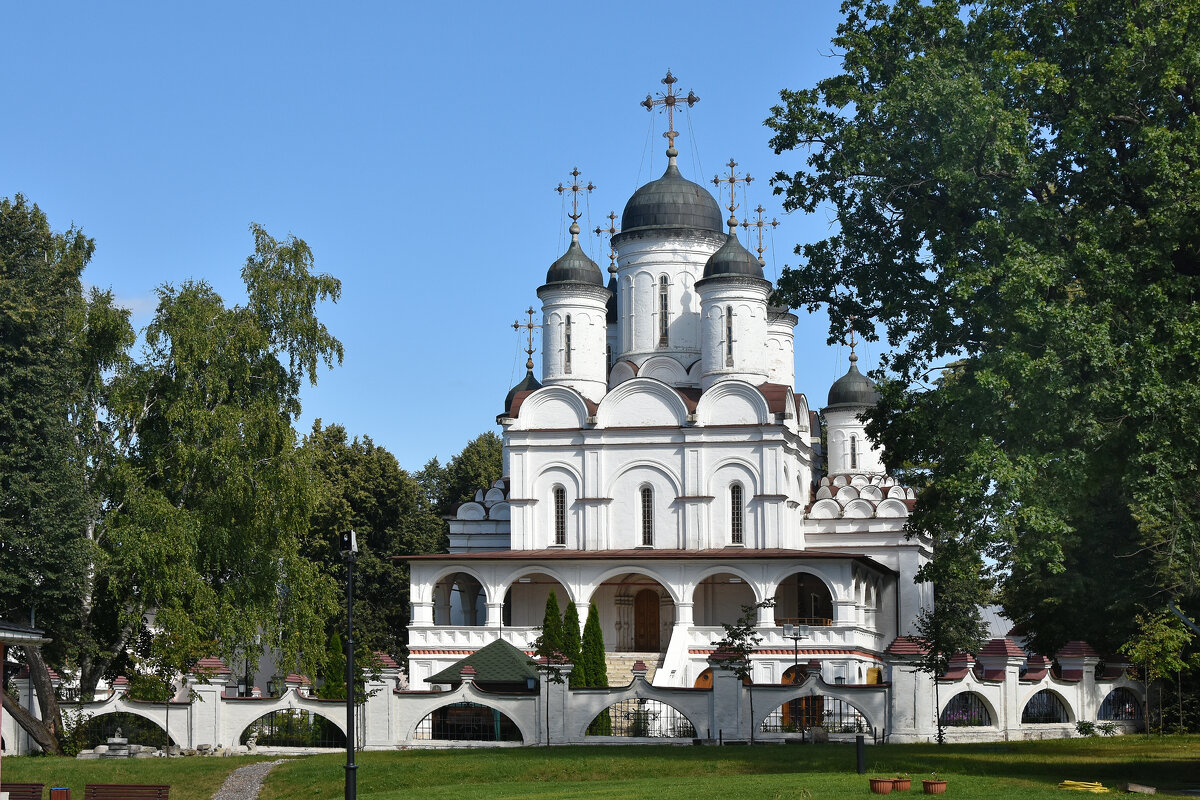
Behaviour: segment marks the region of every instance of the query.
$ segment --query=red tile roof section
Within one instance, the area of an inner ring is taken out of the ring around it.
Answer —
[[[787,409],[787,398],[792,390],[787,385],[768,383],[763,383],[757,387],[767,401],[769,411],[772,413],[784,413]]]
[[[209,656],[201,659],[195,663],[189,671],[194,674],[233,674],[221,659]]]
[[[666,560],[670,559],[713,560],[797,559],[802,560],[852,559],[886,573],[899,574],[890,568],[863,554],[771,548],[751,549],[739,547],[694,550],[664,549],[567,550],[563,549],[478,551],[464,553],[391,556],[394,561],[440,561],[450,563],[466,561],[511,560],[548,561],[577,560]]]
[[[1100,658],[1099,654],[1085,641],[1070,641],[1055,655],[1059,660],[1066,658]]]
[[[924,656],[929,650],[915,637],[904,636],[898,637],[891,642],[885,651],[888,655],[903,656]]]
[[[1027,654],[1011,640],[1007,638],[996,638],[989,641],[980,651],[979,655],[981,659],[986,658],[1025,658]]]
[[[1024,674],[1021,678],[1022,681],[1034,682],[1041,681],[1046,675],[1050,667],[1050,660],[1044,656],[1040,655],[1033,655],[1028,657],[1026,670]]]

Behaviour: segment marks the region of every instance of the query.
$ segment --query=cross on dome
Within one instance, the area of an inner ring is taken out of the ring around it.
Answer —
[[[607,271],[611,274],[616,274],[618,270],[615,264],[615,252],[612,247],[612,238],[615,234],[621,232],[615,226],[615,222],[616,216],[615,211],[611,211],[607,217],[610,221],[609,228],[602,228],[598,226],[593,231],[595,235],[599,236],[607,234],[609,243],[610,266]]]
[[[577,241],[580,230],[577,221],[582,215],[578,209],[578,202],[580,191],[589,193],[595,189],[594,185],[589,181],[586,186],[580,186],[578,179],[582,173],[576,167],[569,173],[572,177],[572,184],[566,187],[560,182],[555,190],[561,195],[569,191],[572,195],[572,211],[567,215],[573,220],[570,229],[573,241]]]
[[[690,90],[686,97],[682,97],[675,93],[673,85],[679,81],[668,68],[666,75],[660,82],[667,86],[667,91],[658,93],[658,99],[654,99],[649,93],[640,104],[652,113],[656,105],[665,106],[668,116],[668,130],[662,135],[668,139],[669,146],[667,152],[668,158],[675,158],[678,153],[675,147],[675,139],[679,134],[674,130],[673,121],[673,115],[674,107],[679,103],[685,103],[690,108],[701,99]]]
[[[765,260],[762,255],[765,249],[763,245],[763,229],[768,226],[775,228],[780,224],[777,219],[773,218],[770,222],[766,222],[763,218],[763,214],[765,210],[760,204],[755,210],[757,216],[756,221],[752,223],[747,219],[741,223],[742,227],[748,231],[751,226],[757,229],[757,246],[758,260],[761,265],[765,265]]]
[[[727,221],[732,236],[735,232],[735,228],[739,224],[733,212],[740,206],[735,202],[735,192],[736,184],[741,183],[749,184],[754,179],[749,175],[738,176],[734,171],[738,164],[732,157],[726,165],[729,169],[729,174],[725,178],[715,175],[711,182],[718,187],[723,183],[728,183],[730,192],[729,203],[726,207],[730,213],[730,217]]]
[[[515,320],[512,326],[515,332],[526,328],[528,338],[528,343],[525,351],[527,355],[526,369],[531,372],[535,366],[531,356],[535,351],[533,344],[533,335],[538,326],[533,323],[534,310],[531,305],[526,311],[528,318],[528,322],[524,323]]]

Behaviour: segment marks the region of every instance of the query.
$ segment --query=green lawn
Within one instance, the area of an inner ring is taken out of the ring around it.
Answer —
[[[1157,787],[1161,793],[1188,787],[1200,789],[1200,737],[1126,737],[967,745],[891,745],[867,747],[868,776],[856,775],[853,745],[765,745],[754,747],[698,747],[628,746],[435,751],[371,752],[359,754],[359,797],[365,800],[513,800],[520,798],[562,798],[566,800],[786,800],[792,798],[869,797],[866,777],[908,772],[915,780],[910,796],[921,794],[919,780],[935,770],[950,782],[948,795],[958,798],[1054,798],[1058,800],[1087,796],[1055,789],[1060,779],[1097,780],[1112,788],[1125,780]],[[171,783],[173,800],[209,800],[231,770],[265,757],[252,757],[86,761],[45,758],[5,758],[2,766],[5,780],[45,782],[48,786],[68,785],[79,798],[85,783]],[[261,800],[335,800],[342,797],[344,755],[333,754],[300,758],[274,768],[261,795]]]
[[[47,798],[51,787],[71,787],[73,798],[82,798],[85,784],[90,783],[144,784],[170,784],[172,800],[209,800],[221,786],[228,774],[238,767],[271,758],[262,756],[245,756],[162,759],[116,759],[82,760],[42,756],[36,757],[4,757],[2,764],[3,782],[24,782],[45,783]]]
[[[359,797],[369,800],[514,800],[518,798],[567,798],[571,800],[715,800],[869,796],[866,777],[855,774],[854,746],[834,744],[817,746],[697,747],[636,746],[511,749],[507,750],[372,752],[359,756]],[[868,776],[907,772],[914,777],[914,794],[920,794],[919,780],[935,770],[950,782],[948,794],[963,798],[1079,798],[1055,788],[1061,779],[1098,780],[1111,787],[1126,780],[1158,787],[1159,791],[1200,786],[1200,736],[1156,738],[1134,737],[972,745],[895,745],[867,747]],[[278,766],[268,779],[260,800],[299,798],[331,800],[342,797],[344,757],[322,755]]]

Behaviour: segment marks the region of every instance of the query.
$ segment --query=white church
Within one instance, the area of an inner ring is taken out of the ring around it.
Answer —
[[[794,387],[795,315],[771,304],[772,289],[757,258],[738,242],[731,198],[727,224],[713,195],[681,174],[671,130],[666,172],[630,196],[610,241],[614,256],[608,281],[579,245],[578,211],[572,214],[571,243],[536,290],[541,303],[542,369],[510,390],[497,421],[503,429],[504,478],[459,508],[450,525],[450,553],[412,558],[408,672],[412,688],[499,638],[527,651],[538,633],[548,593],[578,606],[581,620],[594,603],[602,623],[611,685],[624,685],[637,661],[654,687],[711,688],[713,646],[744,606],[773,600],[758,611],[761,648],[752,660],[754,685],[809,687],[808,694],[887,688],[889,732],[902,739],[926,739],[936,721],[931,680],[912,671],[914,620],[933,600],[933,587],[912,577],[933,556],[929,540],[904,535],[915,494],[888,475],[859,415],[876,401],[875,388],[854,363],[829,389],[818,411]],[[1122,669],[1095,670],[1100,658],[1081,642],[1051,669],[1033,668],[1002,620],[992,643],[940,692],[942,714],[970,705],[967,716],[1000,730],[1019,729],[1030,699],[1053,708],[1038,724],[1056,723],[1058,736],[1078,720],[1098,718],[1109,691],[1126,686]],[[699,98],[676,96],[669,72],[666,92],[644,106],[690,104]]]

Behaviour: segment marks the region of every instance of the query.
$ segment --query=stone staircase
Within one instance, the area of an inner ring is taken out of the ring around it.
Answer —
[[[655,673],[662,665],[666,654],[655,652],[640,653],[634,652],[606,652],[605,656],[608,682],[609,686],[617,687],[630,685],[633,677],[632,667],[639,660],[644,662],[647,667],[646,680],[652,683]]]

